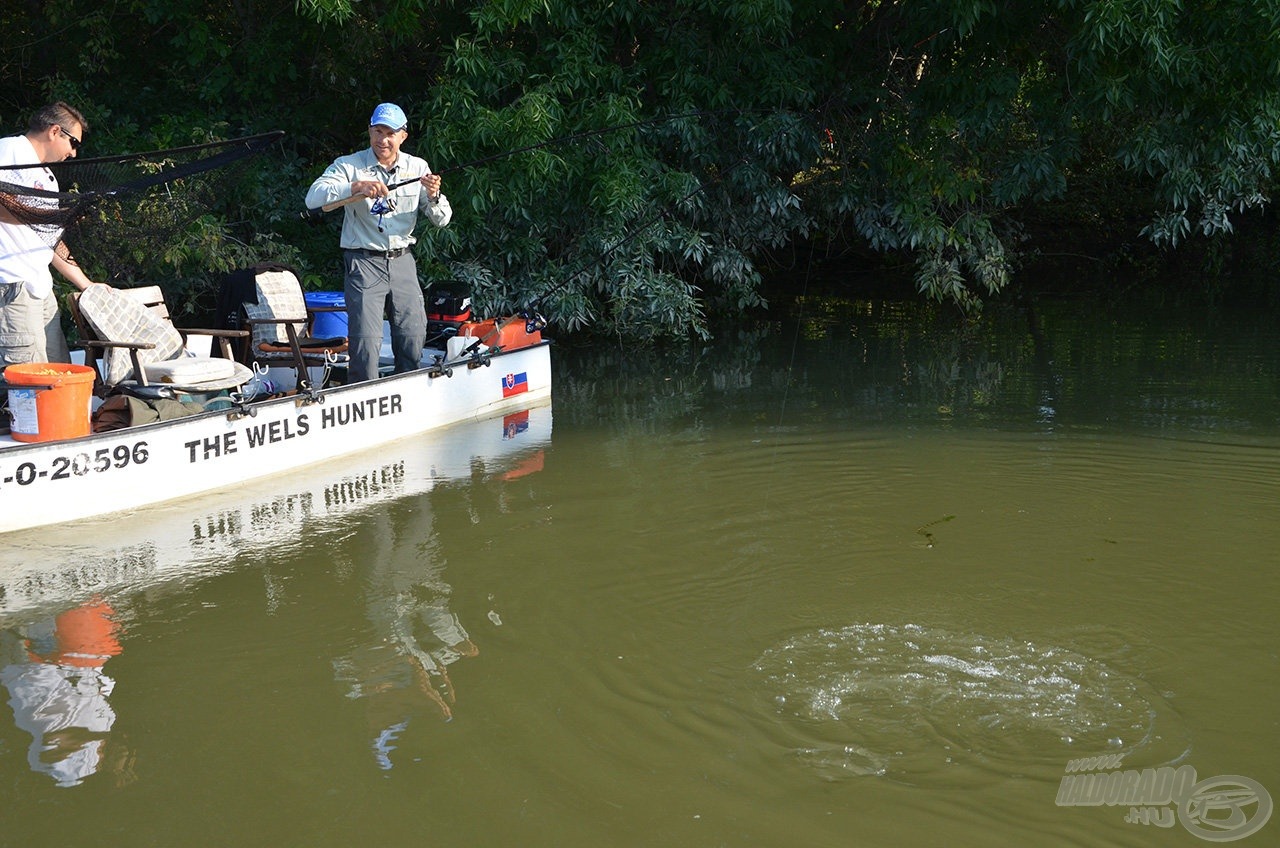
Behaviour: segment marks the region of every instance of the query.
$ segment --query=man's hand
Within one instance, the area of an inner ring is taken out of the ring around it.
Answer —
[[[374,198],[385,197],[389,193],[386,185],[380,181],[376,180],[360,180],[351,183],[351,195],[354,197],[363,197]]]
[[[435,174],[427,174],[422,177],[421,182],[422,186],[426,189],[429,199],[434,201],[439,198],[441,191],[441,179],[439,175]]]

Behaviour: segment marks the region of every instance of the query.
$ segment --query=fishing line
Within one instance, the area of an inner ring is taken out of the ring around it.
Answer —
[[[559,282],[536,296],[527,307],[508,319],[498,319],[490,332],[474,341],[460,353],[465,356],[472,353],[517,318],[525,318],[527,331],[531,333],[546,326],[547,322],[537,311],[544,300],[567,286],[592,267],[602,262],[697,195],[711,187],[723,183],[728,176],[750,160],[745,156],[724,169],[711,181],[701,183],[694,189],[632,230],[608,248],[583,263]],[[663,116],[579,132],[527,145],[442,169],[433,173],[444,175],[535,150],[633,128],[690,118],[717,115],[740,115],[752,112],[770,111],[763,108],[749,109],[699,110],[680,114]],[[300,216],[309,222],[319,221],[326,211],[331,211],[360,198],[355,196],[320,208],[307,208]],[[388,189],[392,190],[418,181],[420,176],[388,184]],[[771,146],[775,140],[792,128],[785,124],[770,138],[765,146]]]
[[[701,110],[673,115],[663,116],[579,132],[518,148],[514,150],[491,155],[471,162],[446,168],[436,173],[444,174],[527,152],[556,144],[565,143],[618,131],[654,124],[666,123],[687,118],[726,114],[742,114],[763,109],[726,109],[724,110]]]
[[[765,110],[761,109],[726,109],[722,110],[702,110],[641,120],[589,130],[585,130],[490,155],[464,163],[447,167],[432,173],[445,175],[542,148],[649,125],[666,123],[683,119],[727,114],[734,115]],[[313,223],[322,219],[325,212],[332,211],[360,198],[353,197],[317,208],[307,208],[300,213],[303,220]],[[392,190],[416,182],[419,177],[388,184],[387,189]]]
[[[579,132],[527,145],[435,171],[440,176],[542,148],[643,126],[666,123],[677,120],[718,115],[739,115],[770,110],[760,107],[748,109],[699,110],[641,120]],[[664,209],[632,231],[604,251],[587,261],[557,284],[539,294],[516,317],[525,317],[529,333],[546,326],[546,319],[536,313],[543,300],[565,287],[590,268],[600,263],[671,213]],[[750,160],[745,157],[725,169],[711,182],[703,183],[673,204],[673,208],[677,208],[708,188],[721,183],[734,171]],[[319,221],[327,211],[332,211],[357,200],[359,195],[318,208],[307,208],[301,214],[302,219],[312,223]],[[472,352],[487,339],[492,337],[504,324],[499,320],[490,333],[471,344],[463,353]],[[420,176],[388,184],[388,189],[393,190],[418,181]],[[791,127],[784,126],[767,141],[769,146]]]
[[[721,184],[736,170],[750,161],[749,157],[743,156],[735,163],[719,172],[715,179],[700,184],[667,208],[662,209],[603,251],[590,258],[556,284],[545,290],[534,298],[527,307],[508,319],[497,319],[493,329],[484,336],[478,338],[460,352],[460,357],[470,354],[517,318],[523,318],[526,323],[526,331],[531,333],[546,326],[547,321],[539,312],[542,301],[566,287],[589,269],[601,263],[618,250],[664,219],[671,216],[673,211],[710,187]],[[783,125],[768,141],[769,146],[791,128]]]
[[[546,298],[563,288],[587,270],[606,259],[613,253],[665,218],[670,217],[673,210],[678,208],[708,188],[721,184],[736,170],[750,161],[749,156],[743,156],[736,162],[723,170],[711,181],[701,183],[694,189],[679,199],[669,208],[663,209],[634,229],[617,242],[585,263],[560,282],[535,297],[530,303],[530,308],[535,309]],[[784,126],[769,138],[766,147],[770,146],[779,138],[789,130],[790,126]]]
[[[559,282],[535,297],[528,306],[509,319],[498,319],[490,332],[474,341],[459,353],[463,356],[470,354],[517,318],[523,318],[526,322],[526,331],[531,333],[546,326],[546,320],[539,312],[541,301],[568,285],[592,267],[603,262],[616,251],[671,214],[670,209],[663,209],[604,250],[583,263]],[[710,185],[717,184],[733,170],[746,162],[745,157],[723,172],[719,179],[710,183],[701,184],[672,205],[677,207],[691,199]]]
[[[796,317],[796,325],[786,371],[782,400],[778,420],[779,433],[785,421],[786,408],[789,397],[789,391],[792,384],[791,378],[795,369],[795,363],[802,329],[805,317],[805,310],[807,303],[807,290],[810,280],[813,261],[813,253],[811,248],[808,258],[802,284],[802,289],[799,298],[800,307]],[[777,451],[777,445],[775,441],[774,452],[771,462],[776,463]]]

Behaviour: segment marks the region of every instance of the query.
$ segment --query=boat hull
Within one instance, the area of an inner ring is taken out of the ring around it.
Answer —
[[[551,398],[550,345],[545,342],[531,347],[495,353],[473,366],[459,363],[450,369],[429,368],[364,383],[324,389],[314,400],[301,395],[254,403],[249,416],[238,410],[212,412],[58,442],[24,443],[6,439],[0,449],[0,532],[10,532],[142,508],[287,472],[459,422],[491,417]]]

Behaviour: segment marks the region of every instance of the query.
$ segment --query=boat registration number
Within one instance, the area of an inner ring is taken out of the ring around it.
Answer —
[[[131,444],[118,444],[110,448],[102,448],[92,452],[53,456],[44,467],[32,461],[21,462],[11,470],[3,472],[0,484],[29,485],[40,479],[58,480],[84,476],[91,473],[99,473],[146,463],[150,455],[147,442],[141,441]]]

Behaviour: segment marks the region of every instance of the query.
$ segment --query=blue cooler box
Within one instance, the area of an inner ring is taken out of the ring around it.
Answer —
[[[346,311],[335,311],[333,312],[316,312],[312,332],[314,338],[346,338],[348,334],[348,317]],[[319,292],[307,292],[304,296],[306,304],[309,308],[324,307],[341,307],[345,310],[345,296],[343,292],[323,291]]]

